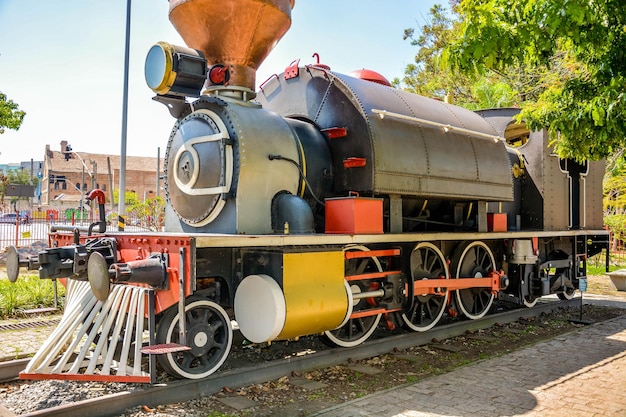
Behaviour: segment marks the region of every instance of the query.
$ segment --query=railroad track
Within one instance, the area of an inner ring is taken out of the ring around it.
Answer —
[[[28,363],[30,359],[26,358],[27,359],[21,359],[6,361],[0,363],[0,382],[4,382],[13,380],[17,378],[19,373],[25,368]]]
[[[398,349],[427,344],[434,339],[445,339],[464,334],[469,331],[475,331],[488,328],[494,325],[512,322],[522,318],[529,318],[561,308],[579,306],[581,301],[577,298],[567,301],[546,300],[529,309],[518,309],[489,315],[480,320],[473,321],[467,320],[436,327],[425,333],[408,333],[372,340],[350,349],[334,348],[299,357],[271,361],[258,365],[222,371],[203,380],[182,380],[159,384],[150,387],[121,392],[41,410],[22,415],[22,417],[50,417],[55,416],[69,417],[89,415],[93,417],[101,417],[118,415],[131,408],[147,404],[152,406],[182,402],[201,396],[209,396],[217,393],[225,387],[236,388],[273,380],[297,372],[303,372],[337,365],[352,360],[360,360],[380,355]],[[25,361],[12,361],[0,364],[0,377],[5,378],[12,372],[13,377],[17,377],[20,364],[25,365]]]

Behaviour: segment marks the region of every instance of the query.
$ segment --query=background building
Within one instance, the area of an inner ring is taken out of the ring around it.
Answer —
[[[120,155],[97,154],[73,151],[67,141],[62,141],[59,150],[52,150],[48,144],[46,147],[43,164],[41,196],[41,205],[47,207],[68,207],[79,208],[86,193],[95,188],[101,189],[105,192],[108,208],[112,201],[112,191],[119,188],[120,162]],[[158,158],[126,156],[126,191],[134,192],[141,201],[159,195],[163,196],[163,192],[158,190],[157,169],[163,166],[163,160],[158,164]]]

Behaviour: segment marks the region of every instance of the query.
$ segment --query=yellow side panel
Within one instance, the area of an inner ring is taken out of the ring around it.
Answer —
[[[283,254],[283,288],[286,304],[286,323],[278,338],[285,339],[305,335],[319,333],[339,327],[346,315],[348,307],[348,298],[344,281],[344,255],[342,251],[319,252]]]

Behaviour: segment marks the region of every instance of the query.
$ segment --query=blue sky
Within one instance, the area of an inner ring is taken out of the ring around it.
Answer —
[[[119,154],[121,147],[121,131],[126,0],[93,1],[79,0],[0,0],[0,90],[28,113],[19,131],[6,130],[0,137],[0,164],[42,159],[46,144],[58,151],[60,140],[67,140],[77,152]],[[430,7],[437,3],[447,5],[447,1],[423,0],[296,0],[292,15],[292,26],[258,70],[257,86],[274,73],[281,73],[291,61],[300,57],[302,65],[313,62],[312,53],[318,52],[322,62],[330,66],[333,71],[346,73],[363,67],[377,71],[390,79],[401,76],[406,65],[412,61],[417,48],[401,38],[405,28],[422,26],[426,21]],[[161,40],[180,45],[185,45],[168,20],[168,2],[164,0],[132,0],[127,156],[156,156],[159,146],[163,157],[174,120],[164,106],[151,100],[153,93],[145,84],[143,69],[146,53],[153,44]]]

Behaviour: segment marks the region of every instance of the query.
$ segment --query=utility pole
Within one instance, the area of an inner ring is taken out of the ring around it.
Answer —
[[[31,158],[30,163],[30,185],[34,185],[33,177],[34,173],[34,162],[33,158]],[[31,219],[32,217],[34,200],[34,195],[30,197],[29,196],[30,201],[30,205]]]
[[[129,77],[130,32],[131,12],[131,0],[127,0],[126,21],[125,52],[124,70],[123,93],[122,122],[122,127],[120,161],[119,199],[118,200],[118,231],[124,231],[125,225],[125,200],[126,178],[126,158],[127,136],[128,91]]]
[[[114,204],[114,198],[113,175],[111,167],[110,157],[107,157],[108,179],[109,184],[108,184],[110,195],[111,212],[115,211]]]
[[[89,162],[91,163],[92,167],[92,175],[91,188],[92,190],[97,188],[97,162],[94,160],[90,160]]]
[[[85,220],[84,219],[84,214],[83,216],[84,210],[84,206],[83,208],[84,200],[84,195],[86,191],[84,186],[85,186],[84,178],[85,174],[85,166],[83,162],[82,171],[81,181],[80,190],[81,197],[80,200],[80,209],[81,221]]]
[[[158,147],[157,150],[157,160],[156,179],[156,183],[155,200],[159,197],[160,179],[160,147]]]

